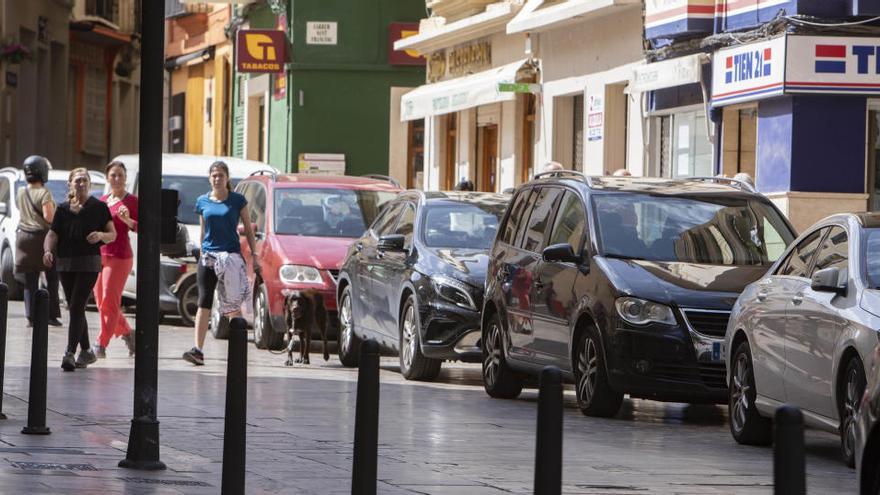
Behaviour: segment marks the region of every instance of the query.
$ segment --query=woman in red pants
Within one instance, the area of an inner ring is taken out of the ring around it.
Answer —
[[[133,356],[135,352],[135,335],[121,310],[121,296],[127,278],[132,268],[134,259],[128,233],[137,230],[138,208],[138,198],[126,191],[126,169],[123,163],[115,161],[107,165],[105,172],[111,191],[100,199],[108,205],[117,234],[115,241],[101,247],[102,270],[94,288],[95,299],[99,311],[101,324],[100,333],[94,347],[96,356],[100,358],[106,357],[106,349],[112,337],[121,337],[128,348],[129,356]]]

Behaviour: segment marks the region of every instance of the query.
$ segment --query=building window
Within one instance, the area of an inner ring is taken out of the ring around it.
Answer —
[[[659,139],[659,146],[654,150],[657,154],[658,175],[663,177],[713,176],[713,148],[709,138],[706,115],[702,109],[697,110],[679,112],[666,116],[655,117],[655,123]]]

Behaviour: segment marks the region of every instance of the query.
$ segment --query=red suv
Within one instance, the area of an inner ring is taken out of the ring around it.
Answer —
[[[248,275],[253,287],[253,323],[255,343],[258,348],[279,349],[283,347],[286,328],[284,311],[285,295],[293,291],[314,296],[313,300],[322,301],[327,315],[328,338],[335,338],[339,329],[335,293],[338,274],[350,244],[362,235],[386,203],[394,198],[400,190],[394,181],[344,176],[291,174],[283,175],[259,172],[238,183],[236,190],[247,198],[256,234],[256,244],[262,267],[262,276],[256,278],[252,270]],[[250,252],[246,239],[241,236],[242,253],[248,260]]]

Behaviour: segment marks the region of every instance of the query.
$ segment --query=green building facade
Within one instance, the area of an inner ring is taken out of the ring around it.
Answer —
[[[231,112],[232,152],[234,156],[265,161],[282,171],[297,172],[300,154],[344,154],[346,175],[389,174],[389,135],[391,123],[391,87],[416,87],[425,82],[424,66],[389,64],[390,26],[394,23],[417,23],[425,14],[424,2],[409,0],[266,0],[238,10],[239,19],[232,26],[242,29],[287,29],[289,56],[285,74],[241,74],[236,71],[232,79],[233,98]],[[315,24],[309,29],[309,23],[335,23],[335,37],[316,38]]]

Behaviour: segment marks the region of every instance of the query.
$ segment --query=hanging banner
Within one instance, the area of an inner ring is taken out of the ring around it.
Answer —
[[[282,72],[287,59],[287,42],[285,32],[276,30],[242,30],[238,32],[237,45],[237,71],[243,73],[275,73]]]

